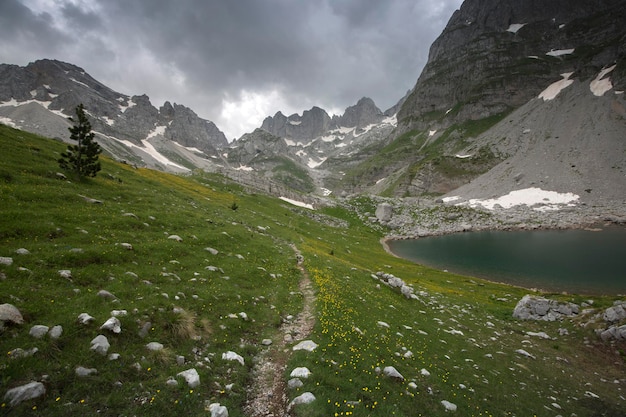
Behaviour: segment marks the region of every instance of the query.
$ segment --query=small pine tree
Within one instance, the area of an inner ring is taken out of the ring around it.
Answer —
[[[68,128],[70,135],[70,139],[78,142],[77,145],[68,145],[67,151],[61,154],[62,157],[58,160],[61,169],[72,171],[79,177],[95,177],[97,172],[101,170],[101,166],[99,160],[99,154],[103,151],[99,145],[94,139],[95,134],[91,130],[91,125],[85,113],[83,104],[81,102],[75,109],[77,121],[70,117],[69,120],[73,122],[75,126]]]

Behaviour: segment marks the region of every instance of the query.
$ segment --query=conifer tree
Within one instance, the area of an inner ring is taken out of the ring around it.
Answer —
[[[75,108],[76,116],[76,121],[71,117],[68,119],[73,122],[75,126],[68,128],[71,140],[77,141],[76,145],[68,144],[67,151],[61,154],[62,157],[58,160],[61,169],[72,171],[79,177],[95,177],[97,172],[101,170],[101,166],[99,160],[99,155],[102,151],[101,147],[94,139],[95,134],[92,131],[91,125],[85,113],[83,104],[81,103]]]

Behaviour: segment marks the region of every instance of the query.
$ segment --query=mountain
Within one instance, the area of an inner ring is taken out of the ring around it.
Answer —
[[[337,189],[345,170],[371,155],[371,147],[383,142],[395,127],[396,122],[395,114],[388,116],[377,107],[372,99],[363,96],[356,104],[345,109],[343,115],[335,115],[331,118],[325,110],[315,107],[304,111],[301,116],[295,113],[287,117],[278,111],[273,117],[267,117],[259,128],[253,132],[244,135],[230,145],[225,157],[229,165],[239,171],[236,178],[241,181],[257,183],[259,176],[272,183],[273,190],[286,186],[299,192],[325,194]]]
[[[51,137],[68,138],[67,127],[71,125],[67,118],[72,116],[77,103],[84,104],[97,139],[105,151],[117,158],[137,165],[175,172],[186,172],[195,167],[211,169],[222,164],[219,150],[229,145],[226,138],[214,123],[203,119],[187,107],[167,102],[159,109],[154,107],[146,95],[130,97],[116,92],[94,79],[82,69],[72,64],[46,59],[31,63],[24,67],[14,65],[0,64],[0,121],[25,130]]]
[[[626,9],[623,0],[528,1],[466,0],[431,47],[428,62],[397,114],[398,127],[377,153],[348,172],[343,187],[348,191],[368,191],[394,196],[453,193],[461,185],[467,198],[503,193],[514,188],[532,184],[565,192],[573,191],[590,200],[601,197],[623,199],[624,187],[626,120],[624,116],[626,80]],[[481,181],[473,186],[468,184],[480,177]],[[598,184],[609,179],[605,187]]]

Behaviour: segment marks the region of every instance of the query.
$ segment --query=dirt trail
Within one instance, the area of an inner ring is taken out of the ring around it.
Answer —
[[[307,337],[311,332],[315,322],[314,308],[315,304],[315,295],[310,277],[303,266],[303,258],[294,244],[292,246],[297,258],[297,265],[302,274],[299,284],[299,289],[303,296],[303,309],[293,320],[284,322],[278,332],[282,339],[276,341],[267,349],[263,351],[257,356],[255,365],[252,371],[252,384],[248,387],[249,397],[244,410],[247,416],[254,417],[289,417],[287,387],[283,376],[292,350],[288,346]]]

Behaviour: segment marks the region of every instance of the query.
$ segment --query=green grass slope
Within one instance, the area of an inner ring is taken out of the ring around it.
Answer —
[[[0,397],[0,415],[209,416],[208,404],[217,402],[228,407],[229,416],[243,416],[255,357],[263,348],[262,339],[282,340],[279,328],[286,315],[297,315],[304,302],[297,285],[302,278],[291,244],[303,254],[305,267],[316,288],[315,326],[309,338],[319,345],[313,352],[296,351],[289,359],[285,379],[295,367],[307,367],[312,373],[302,387],[288,391],[289,400],[307,391],[317,398],[312,404],[295,406],[291,411],[296,416],[427,416],[449,415],[441,401],[456,404],[458,416],[625,415],[623,346],[601,343],[590,328],[569,320],[553,323],[521,322],[510,317],[514,306],[527,290],[428,269],[388,255],[379,245],[380,233],[364,225],[352,212],[337,207],[311,212],[267,196],[251,193],[219,177],[200,173],[185,177],[139,169],[102,158],[102,172],[92,180],[61,180],[56,160],[66,145],[0,125],[0,256],[13,258],[11,265],[0,265],[0,302],[18,306],[24,317],[23,325],[7,325],[0,334],[0,394],[31,381],[44,382],[46,395],[12,406]],[[420,299],[410,300],[371,277],[376,271],[390,272],[413,286]],[[99,334],[107,336],[117,361],[90,351],[90,341]],[[31,337],[28,331],[35,324],[64,327],[59,339]],[[119,335],[99,328],[115,310],[126,310]],[[192,389],[176,374],[192,367],[199,372],[201,384]],[[405,377],[403,381],[391,379],[376,371],[392,365]],[[79,378],[74,371],[79,366],[98,369],[96,374]],[[221,358],[229,350],[243,356],[244,365]],[[80,324],[76,318],[85,311],[96,319],[89,325]],[[594,307],[611,306],[613,299],[595,297]],[[38,349],[32,356],[18,357],[16,349]],[[148,342],[159,342],[165,347],[159,352],[146,349]],[[588,297],[550,295],[579,303]],[[528,336],[528,332],[547,332],[551,340]],[[110,291],[115,299],[99,297],[100,290]],[[519,348],[531,353],[535,359],[515,353]],[[61,277],[60,270],[71,270],[71,278]],[[179,381],[177,387],[166,384],[171,377]],[[16,254],[18,248],[28,249],[29,254]],[[568,335],[559,336],[558,328],[567,329]]]

